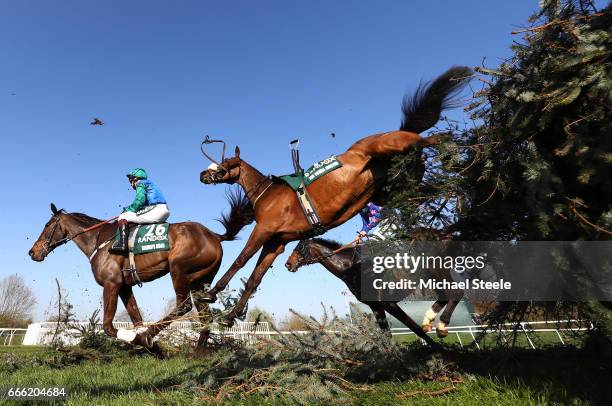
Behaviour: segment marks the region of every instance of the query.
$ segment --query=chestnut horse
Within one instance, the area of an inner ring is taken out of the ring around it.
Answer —
[[[335,241],[318,238],[300,241],[287,260],[285,265],[290,272],[296,272],[300,267],[312,264],[319,263],[336,277],[343,281],[356,298],[361,301],[361,264],[355,248],[343,249],[341,244]],[[385,311],[392,315],[429,344],[434,343],[425,332],[431,331],[431,323],[436,317],[438,312],[444,307],[445,309],[436,328],[436,335],[441,338],[447,337],[448,333],[447,325],[449,324],[453,312],[463,295],[461,290],[447,290],[441,295],[449,300],[438,300],[426,313],[421,327],[398,306],[397,302],[383,301],[363,301],[373,312],[379,325],[382,329],[389,329]],[[446,270],[436,270],[432,276],[438,279],[450,279],[450,273]]]
[[[137,282],[129,272],[121,271],[129,268],[128,256],[111,254],[106,243],[115,237],[117,223],[110,223],[88,232],[82,232],[102,221],[81,213],[67,213],[51,204],[52,216],[29,252],[30,257],[35,261],[40,262],[57,247],[72,239],[80,249],[90,260],[92,272],[97,283],[103,287],[104,314],[103,327],[107,335],[151,348],[155,336],[175,319],[188,313],[192,308],[192,298],[204,326],[198,342],[199,350],[205,345],[209,335],[208,323],[213,319],[207,304],[198,299],[205,286],[211,283],[220,266],[223,252],[220,242],[233,240],[242,228],[253,221],[252,206],[242,192],[227,194],[231,209],[230,215],[225,215],[219,220],[227,231],[222,236],[195,222],[172,223],[169,227],[170,251],[165,251],[136,255],[135,262],[140,280],[146,283],[170,273],[176,296],[176,308],[161,320],[145,329],[132,289]],[[112,324],[116,312],[118,296],[121,298],[136,330],[117,330]]]
[[[467,83],[473,72],[468,67],[453,67],[432,82],[418,88],[413,97],[405,97],[402,105],[403,117],[400,130],[377,134],[362,138],[336,158],[342,163],[341,167],[311,183],[306,189],[325,229],[330,229],[342,224],[357,214],[368,201],[384,202],[382,191],[392,156],[405,153],[414,148],[436,145],[438,137],[423,138],[418,134],[432,127],[438,121],[443,110],[456,105],[455,96]],[[274,181],[257,170],[240,157],[240,149],[236,147],[235,156],[212,165],[199,176],[204,184],[240,183],[255,209],[256,225],[241,253],[225,274],[202,298],[208,302],[214,302],[218,293],[225,288],[231,279],[258,250],[262,249],[255,268],[246,284],[243,295],[220,323],[230,327],[235,317],[243,311],[249,298],[260,283],[263,277],[287,243],[312,236],[312,232],[295,193],[289,186]]]

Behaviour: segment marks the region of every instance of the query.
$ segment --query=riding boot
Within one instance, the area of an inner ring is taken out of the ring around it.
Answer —
[[[128,242],[129,226],[127,221],[119,221],[119,237],[112,246],[109,251],[114,254],[128,254]]]

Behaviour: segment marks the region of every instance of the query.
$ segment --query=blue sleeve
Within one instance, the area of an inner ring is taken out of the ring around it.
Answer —
[[[368,226],[369,222],[369,218],[368,218],[367,214],[364,213],[364,211],[360,211],[360,215],[362,220],[362,227],[361,231],[365,231],[367,233],[369,230]]]

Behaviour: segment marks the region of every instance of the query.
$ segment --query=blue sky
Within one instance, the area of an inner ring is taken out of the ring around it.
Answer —
[[[175,2],[153,1],[27,1],[3,2],[0,17],[0,127],[3,155],[0,166],[3,177],[2,209],[4,233],[0,234],[0,277],[13,273],[21,274],[39,298],[34,318],[41,319],[54,296],[54,277],[58,277],[81,318],[90,314],[99,304],[102,289],[94,282],[87,260],[73,243],[62,247],[41,263],[33,263],[26,253],[50,216],[49,203],[102,218],[112,217],[134,197],[124,174],[134,167],[145,167],[169,200],[172,222],[194,220],[221,232],[214,219],[225,209],[224,186],[202,185],[198,173],[209,164],[199,153],[199,143],[206,133],[226,140],[230,151],[239,144],[244,158],[265,173],[283,174],[291,171],[288,141],[300,137],[303,166],[342,151],[358,139],[376,132],[398,128],[401,97],[422,79],[431,79],[454,64],[476,66],[483,61],[493,67],[510,54],[511,31],[523,25],[537,6],[536,1],[464,2],[349,1],[187,1]],[[290,308],[318,315],[321,301],[344,312],[343,285],[316,265],[292,275],[283,269],[287,253],[277,260],[252,302],[282,317]],[[168,276],[136,290],[138,301],[145,314],[156,318],[173,292]],[[243,240],[224,244],[225,256],[219,276],[237,256],[251,228],[242,233]],[[353,238],[360,222],[353,220],[325,235],[345,242]],[[107,124],[95,127],[88,124],[92,117],[99,117]],[[247,277],[253,266],[252,261],[238,275]]]

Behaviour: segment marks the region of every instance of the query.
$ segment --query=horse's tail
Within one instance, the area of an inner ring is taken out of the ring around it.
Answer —
[[[221,241],[230,241],[235,240],[237,235],[245,226],[250,224],[255,220],[254,209],[247,196],[238,188],[228,189],[226,196],[231,208],[229,215],[224,213],[218,221],[223,225],[226,231],[224,235],[218,235]]]
[[[419,84],[416,90],[412,96],[406,95],[403,100],[402,105],[403,118],[401,124],[400,130],[417,133],[421,133],[434,126],[439,119],[442,111],[449,108],[457,107],[461,104],[457,97],[458,93],[462,90],[472,77],[473,73],[470,68],[462,66],[453,66],[433,81]]]

